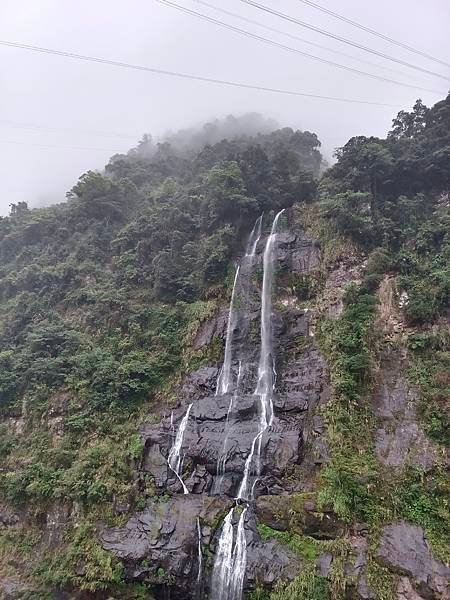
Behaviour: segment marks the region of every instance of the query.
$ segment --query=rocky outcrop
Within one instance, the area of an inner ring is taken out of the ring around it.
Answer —
[[[260,315],[259,285],[249,272],[247,277],[237,283],[236,296],[238,300],[232,336],[234,360],[231,366],[231,378],[239,383],[238,391],[216,395],[219,367],[211,363],[186,376],[176,391],[176,407],[158,423],[143,425],[140,431],[144,446],[139,476],[151,475],[159,495],[142,511],[133,516],[123,528],[104,529],[101,536],[102,545],[124,562],[126,579],[151,583],[157,599],[169,596],[174,600],[205,596],[213,598],[208,588],[211,570],[224,516],[234,504],[251,446],[259,427],[259,400],[254,394],[258,368]],[[362,600],[377,600],[367,574],[368,552],[372,561],[373,549],[364,523],[350,530],[331,510],[316,507],[315,493],[319,469],[330,459],[326,436],[326,425],[320,413],[331,394],[327,364],[315,341],[316,310],[301,304],[280,276],[279,301],[272,315],[273,341],[273,360],[276,373],[276,385],[273,399],[274,419],[262,436],[259,477],[254,477],[254,498],[249,504],[244,523],[247,553],[244,589],[251,590],[260,585],[270,587],[280,579],[292,580],[302,569],[300,557],[275,540],[262,540],[258,532],[258,522],[279,531],[290,531],[322,540],[346,539],[350,551],[344,565],[350,597]],[[388,467],[402,467],[408,463],[428,469],[434,464],[434,448],[418,425],[414,408],[417,398],[405,379],[406,358],[400,351],[389,349],[382,354],[373,392],[373,408],[379,424],[375,439],[376,452],[381,462]],[[375,559],[398,574],[396,600],[444,599],[447,569],[433,558],[421,529],[402,522],[385,527]],[[287,232],[279,236],[279,271],[289,270],[303,276],[315,273],[320,265],[320,250],[308,236]],[[362,265],[351,258],[339,263],[331,270],[318,305],[320,312],[335,318],[342,309],[342,299],[347,283],[361,280]],[[199,327],[193,349],[205,348],[216,336],[225,336],[227,312],[223,310]],[[183,438],[180,475],[188,493],[183,495],[183,485],[167,463],[179,424],[192,404]],[[332,577],[334,566],[332,552],[325,552],[316,559],[316,567],[323,577]],[[199,543],[202,549],[202,590],[197,581],[200,559],[198,551]],[[254,268],[258,270],[262,257],[256,255]],[[236,507],[232,518],[237,521],[241,510]]]
[[[214,337],[224,338],[226,331],[228,314],[226,310],[221,310],[212,318],[204,321],[199,328],[193,340],[192,345],[193,350],[197,351],[212,343]]]
[[[403,575],[407,575],[412,582],[414,587],[420,596],[427,599],[450,599],[450,589],[448,585],[450,578],[450,569],[435,559],[432,554],[422,528],[400,521],[384,528],[376,555],[376,559],[382,564]]]
[[[13,577],[0,577],[0,598],[3,600],[18,600],[22,598],[32,598],[35,592],[32,589],[28,584],[24,583],[21,579]]]
[[[169,589],[172,598],[186,598],[186,590],[193,596],[198,565],[197,519],[201,523],[202,547],[215,551],[223,517],[233,504],[255,436],[259,429],[259,397],[254,395],[259,360],[260,298],[259,286],[248,270],[253,263],[243,261],[241,271],[245,276],[237,280],[236,294],[237,300],[231,341],[235,358],[230,371],[235,382],[239,376],[239,390],[231,394],[214,395],[219,371],[215,365],[207,365],[188,375],[177,390],[177,407],[159,423],[142,426],[140,432],[145,446],[140,472],[152,475],[157,489],[174,494],[171,498],[150,503],[146,510],[132,517],[124,528],[105,530],[101,537],[102,545],[126,563],[126,578],[151,582],[154,586]],[[270,497],[284,499],[284,508],[288,506],[285,495],[308,488],[308,478],[292,477],[293,470],[307,463],[311,481],[315,469],[325,458],[326,451],[317,444],[324,432],[324,426],[315,410],[328,399],[328,377],[326,364],[311,335],[312,312],[298,308],[294,300],[287,308],[274,312],[272,319],[274,358],[278,384],[273,398],[274,414],[273,423],[264,433],[261,444],[260,477],[253,476],[257,505],[246,513],[247,564],[245,586],[251,588],[262,583],[270,586],[280,578],[293,579],[300,569],[298,557],[274,540],[260,540],[256,518],[265,523],[268,518]],[[319,266],[320,250],[309,237],[285,233],[279,239],[279,267],[306,274]],[[301,522],[305,530],[322,538],[331,537],[342,530],[342,525],[326,514],[326,525],[319,534],[319,516],[311,502],[302,508]],[[176,432],[189,404],[192,404],[182,444],[182,479],[189,493],[184,495],[181,482],[168,465],[168,457]],[[215,335],[223,335],[226,325],[223,311],[200,327],[194,342],[195,349],[209,344]],[[257,270],[262,257],[256,256],[253,268]],[[217,471],[220,457],[224,469]],[[205,567],[209,574],[211,566],[206,560]],[[305,444],[310,457],[305,461]],[[267,505],[263,516],[264,498]],[[272,510],[271,523],[276,519]]]
[[[340,315],[343,309],[343,299],[347,286],[351,283],[359,284],[362,280],[363,266],[360,261],[353,257],[349,256],[335,264],[328,274],[326,279],[324,292],[322,296],[321,303],[327,314],[331,317],[336,317]]]
[[[334,539],[343,535],[345,529],[344,525],[331,510],[318,509],[314,494],[295,494],[294,495],[262,496],[258,497],[255,504],[255,513],[259,520],[273,529],[283,531],[290,530],[319,539]]]
[[[407,367],[406,357],[400,350],[392,349],[387,349],[382,354],[373,397],[373,406],[375,414],[378,418],[380,425],[375,434],[375,450],[380,461],[390,467],[402,467],[407,463],[419,466],[425,470],[429,470],[434,464],[436,460],[436,450],[431,442],[425,435],[416,418],[415,406],[418,400],[417,395],[406,382],[403,373]]]
[[[233,504],[232,500],[225,497],[190,494],[188,495],[176,495],[164,502],[153,502],[143,511],[137,514],[122,528],[105,529],[100,536],[103,547],[112,552],[124,562],[127,578],[154,584],[157,591],[161,585],[161,597],[166,597],[167,593],[175,600],[184,600],[194,594],[200,561],[198,550],[200,528],[200,543],[202,550],[202,562],[209,557],[207,548],[215,550],[222,519]],[[274,541],[262,542],[259,537],[254,517],[250,516],[246,519],[247,547],[248,558],[246,576],[248,585],[252,585],[256,582],[270,584],[282,577],[292,578],[299,567],[299,562],[295,555]],[[208,586],[206,579],[203,583]]]

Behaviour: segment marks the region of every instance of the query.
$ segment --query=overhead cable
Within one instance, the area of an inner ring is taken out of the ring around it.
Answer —
[[[370,28],[318,4],[309,0],[298,0],[301,2],[318,10],[334,17],[340,20],[360,29],[377,37],[423,57],[429,60],[434,61],[450,68],[450,64],[442,60],[406,44]]]
[[[240,0],[241,2],[254,7],[260,10],[278,17],[282,19],[298,25],[326,36],[383,58],[433,76],[450,81],[450,77],[441,74],[386,54],[353,41],[305,22],[284,13],[275,10],[270,7],[261,4],[252,0]]]
[[[130,69],[186,79],[218,84],[231,87],[256,90],[269,92],[286,95],[356,104],[380,106],[396,108],[400,108],[402,106],[393,104],[359,99],[338,97],[284,89],[220,79],[174,71],[165,70],[156,68],[113,60],[70,52],[34,46],[13,41],[0,40],[0,45],[11,47],[44,54],[53,55],[79,60],[109,65],[121,68]]]
[[[183,12],[215,24],[245,36],[270,45],[307,58],[360,75],[381,81],[439,95],[443,95],[443,91],[434,90],[411,84],[405,83],[378,75],[377,75],[323,58],[280,43],[239,28],[232,25],[208,16],[175,3],[170,0],[154,0],[162,4],[174,8]]]

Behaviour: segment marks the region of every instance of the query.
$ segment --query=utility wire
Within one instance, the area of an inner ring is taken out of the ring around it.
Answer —
[[[56,145],[38,144],[18,141],[8,140],[0,140],[0,144],[6,144],[21,145],[25,146],[46,148],[59,149],[81,150],[94,151],[110,152],[115,153],[119,153],[121,151],[104,148],[80,147],[69,146],[61,145]]]
[[[43,126],[0,119],[0,126],[2,124],[15,129],[23,129],[35,131],[63,132],[68,133],[79,133],[103,137],[126,139],[139,139],[140,135],[138,134],[133,135],[129,134],[111,132],[107,132],[91,130],[85,130],[76,128],[54,127],[49,127]]]
[[[252,24],[270,31],[309,45],[336,54],[338,54],[347,58],[378,68],[390,71],[397,74],[404,75],[404,73],[396,69],[383,65],[371,62],[344,52],[336,50],[297,36],[287,32],[275,28],[254,20],[248,18],[242,15],[235,13],[201,0],[192,0],[192,1],[214,10],[241,20],[248,23]]]
[[[325,64],[367,77],[381,81],[435,94],[442,95],[442,92],[402,82],[374,74],[319,57],[289,46],[280,43],[239,28],[224,22],[177,4],[169,0],[154,0],[163,5],[169,6],[183,12],[215,24],[245,36],[256,40],[282,49]]]
[[[423,57],[441,64],[450,68],[450,64],[442,60],[410,46],[402,42],[400,42],[388,36],[374,30],[357,22],[318,4],[309,0],[298,0],[301,2],[316,9],[334,17],[349,24],[375,36]]]
[[[354,42],[331,32],[324,30],[288,15],[275,10],[264,5],[258,3],[253,0],[239,0],[242,2],[267,13],[271,14],[295,24],[339,41],[365,51],[410,68],[450,81],[449,77],[440,74],[391,56],[379,51],[370,48],[356,42]]]
[[[280,94],[326,100],[348,103],[381,106],[395,108],[401,108],[400,105],[349,98],[337,97],[283,89],[219,79],[160,69],[96,57],[58,50],[34,46],[17,42],[0,40],[0,45],[46,54],[109,65],[117,67],[141,71],[187,79],[218,84],[232,87],[265,91]]]

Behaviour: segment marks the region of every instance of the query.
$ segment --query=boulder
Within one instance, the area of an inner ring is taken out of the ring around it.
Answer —
[[[420,527],[401,521],[389,525],[384,528],[376,555],[378,561],[389,568],[409,577],[418,593],[425,598],[430,599],[438,598],[440,599],[449,598],[448,582],[450,577],[450,569],[433,557],[430,548],[423,531]]]

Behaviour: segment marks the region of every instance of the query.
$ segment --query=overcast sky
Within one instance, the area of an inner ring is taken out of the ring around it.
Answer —
[[[238,115],[254,110],[277,120],[281,125],[314,131],[322,141],[325,156],[353,135],[385,135],[399,109],[408,109],[419,96],[430,106],[446,95],[449,82],[375,56],[303,28],[235,0],[208,0],[212,4],[327,48],[321,49],[220,13],[191,0],[174,0],[179,4],[289,46],[377,75],[438,92],[427,92],[369,78],[324,64],[250,38],[150,0],[0,0],[0,39],[147,66],[263,86],[398,105],[398,108],[342,103],[277,94],[182,79],[0,46],[0,214],[6,214],[10,203],[25,200],[33,207],[61,201],[80,175],[88,169],[102,168],[113,153],[124,152],[135,144],[145,131],[157,135],[232,113]],[[450,63],[449,37],[450,5],[449,0],[378,0],[374,2],[358,0],[316,0],[319,4]],[[368,34],[296,0],[259,0],[262,4],[405,61],[450,76],[450,69]]]

